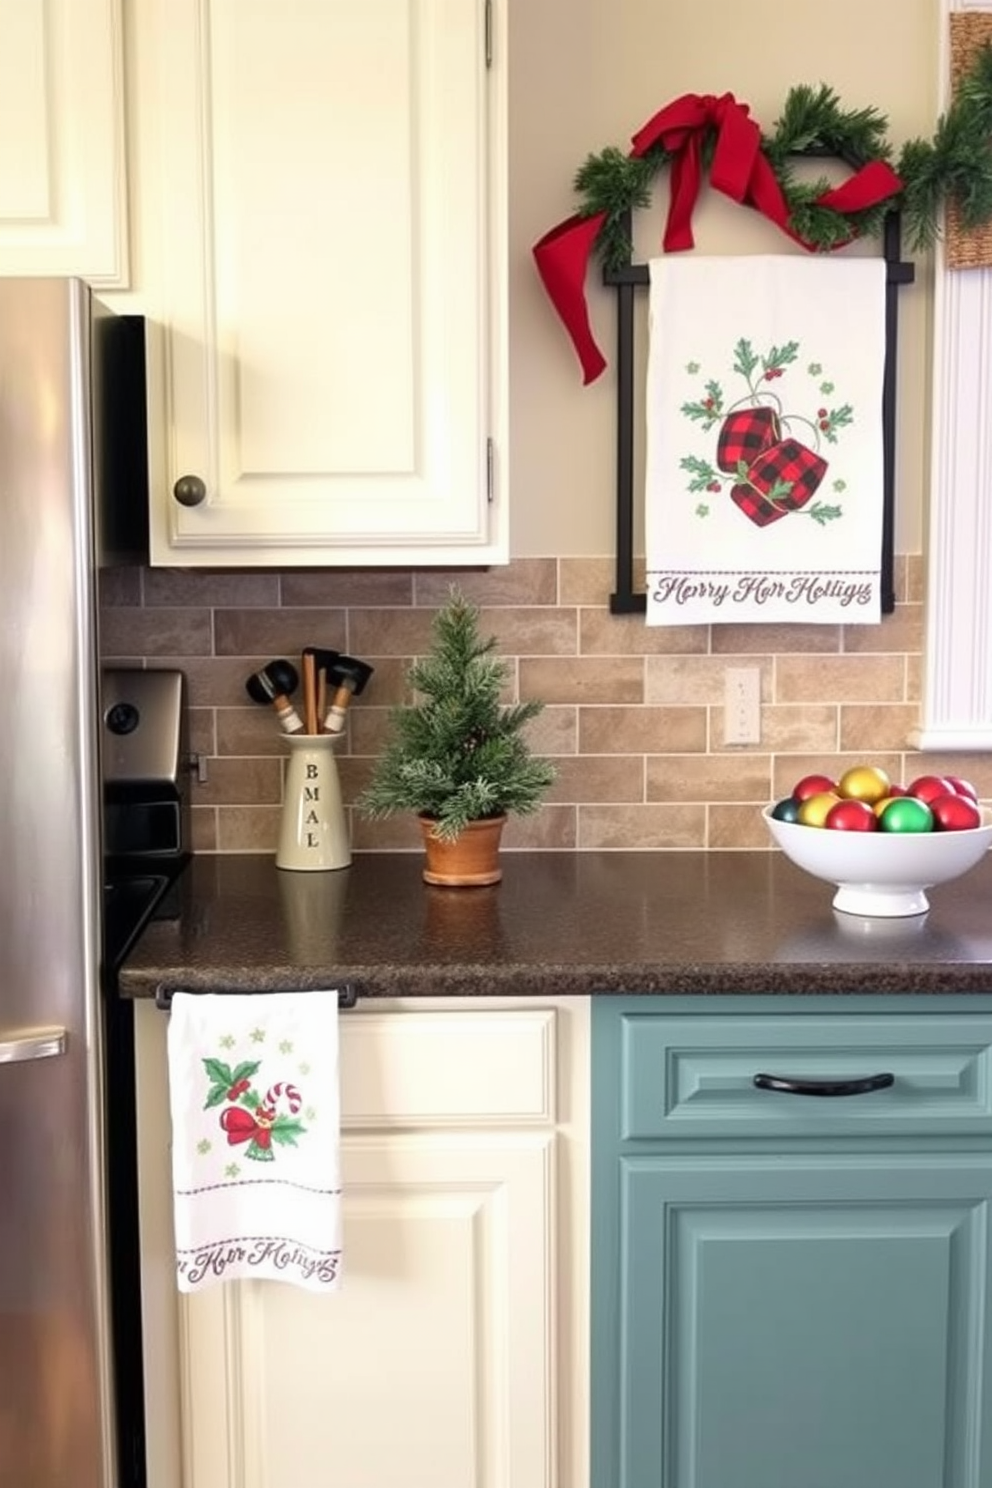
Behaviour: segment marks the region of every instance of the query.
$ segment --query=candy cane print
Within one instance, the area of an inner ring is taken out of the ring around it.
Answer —
[[[289,1082],[276,1082],[266,1093],[264,1104],[266,1108],[274,1113],[279,1099],[284,1097],[290,1113],[295,1115],[300,1109],[302,1102],[302,1098],[297,1088]]]

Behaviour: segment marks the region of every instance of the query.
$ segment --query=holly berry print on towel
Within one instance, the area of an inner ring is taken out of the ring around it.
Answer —
[[[678,466],[689,475],[688,493],[702,497],[695,510],[700,518],[709,516],[711,508],[706,495],[718,496],[729,490],[730,499],[749,520],[761,528],[797,511],[822,525],[842,517],[842,506],[818,500],[809,504],[831,468],[822,451],[826,445],[838,445],[838,435],[855,421],[852,405],[836,402],[834,384],[825,378],[820,363],[808,363],[803,394],[808,412],[792,411],[775,385],[791,371],[793,393],[801,374],[797,366],[800,349],[798,341],[771,346],[764,355],[757,353],[748,339],[740,338],[735,345],[730,376],[743,379],[747,392],[728,401],[719,379],[706,378],[700,396],[681,405],[682,414],[708,436],[716,432],[716,449],[683,455]],[[833,479],[833,490],[838,496],[848,484],[842,479]],[[702,369],[694,361],[685,370],[695,377]]]
[[[202,1062],[209,1082],[209,1088],[203,1109],[207,1110],[223,1105],[224,1109],[219,1113],[219,1124],[230,1146],[246,1144],[244,1156],[255,1161],[271,1162],[275,1159],[274,1145],[296,1146],[298,1138],[308,1131],[297,1116],[303,1103],[299,1088],[289,1082],[279,1081],[268,1087],[264,1096],[251,1083],[261,1067],[261,1061],[249,1060],[233,1066],[218,1058],[204,1058]]]

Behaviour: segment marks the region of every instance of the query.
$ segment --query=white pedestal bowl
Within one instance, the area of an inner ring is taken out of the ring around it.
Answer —
[[[961,876],[980,861],[992,842],[992,810],[982,808],[982,825],[969,830],[904,833],[843,831],[784,822],[773,818],[771,804],[761,812],[774,841],[791,861],[812,875],[837,886],[832,907],[849,914],[876,917],[918,916],[930,909],[925,890]]]

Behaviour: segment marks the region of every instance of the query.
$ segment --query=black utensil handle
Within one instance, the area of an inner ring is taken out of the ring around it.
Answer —
[[[759,1089],[794,1095],[828,1097],[835,1097],[861,1095],[888,1088],[894,1084],[895,1076],[888,1071],[870,1075],[845,1079],[811,1079],[787,1077],[764,1073],[754,1074],[753,1085]]]

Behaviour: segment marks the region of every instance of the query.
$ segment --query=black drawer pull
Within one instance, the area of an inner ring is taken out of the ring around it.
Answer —
[[[754,1074],[753,1085],[759,1089],[795,1095],[827,1097],[851,1096],[864,1094],[888,1088],[894,1084],[895,1076],[887,1071],[876,1074],[846,1079],[815,1079],[793,1078],[763,1073]]]

